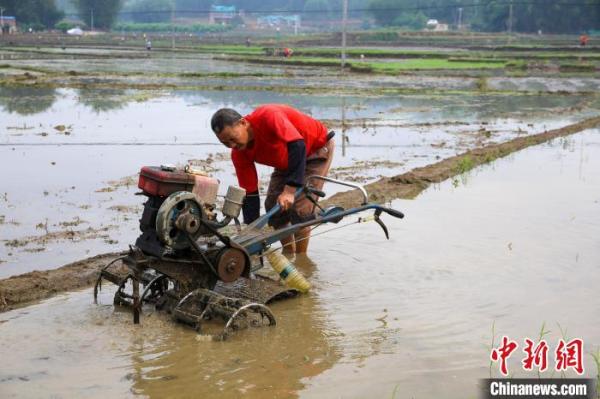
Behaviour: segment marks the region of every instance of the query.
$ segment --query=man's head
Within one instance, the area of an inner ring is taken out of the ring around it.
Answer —
[[[246,148],[248,144],[252,139],[252,133],[249,122],[245,119],[235,110],[227,108],[221,108],[211,117],[211,127],[220,142],[229,148],[234,148],[240,150]]]

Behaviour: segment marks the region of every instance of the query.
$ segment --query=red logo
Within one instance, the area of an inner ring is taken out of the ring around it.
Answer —
[[[583,352],[583,340],[577,338],[565,343],[564,339],[559,340],[555,353],[556,362],[555,371],[561,371],[566,370],[569,368],[573,368],[579,375],[583,374],[584,369],[582,356]]]
[[[555,352],[555,362],[554,369],[557,371],[566,371],[572,368],[579,375],[584,374],[583,359],[583,340],[579,338],[575,338],[566,343],[562,338],[558,341]],[[549,347],[546,341],[542,340],[537,344],[529,338],[524,338],[525,345],[523,349],[525,356],[522,360],[522,369],[530,371],[536,367],[540,373],[548,369],[548,359]],[[499,363],[501,375],[508,376],[508,367],[507,362],[510,357],[518,347],[518,343],[509,339],[507,336],[503,336],[498,347],[492,348],[490,356],[492,362]]]
[[[503,336],[502,340],[502,344],[498,349],[494,348],[491,353],[491,360],[496,362],[500,361],[500,370],[503,375],[508,375],[507,360],[516,349],[517,349],[518,345],[515,341],[510,341],[507,336]]]
[[[538,345],[534,346],[534,342],[528,338],[525,339],[526,346],[523,351],[526,353],[526,358],[522,362],[524,370],[533,370],[534,366],[537,367],[540,372],[546,371],[548,364],[548,346],[545,340],[541,340]]]

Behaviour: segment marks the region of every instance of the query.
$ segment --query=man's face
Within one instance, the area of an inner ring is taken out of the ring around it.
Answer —
[[[241,150],[246,148],[250,140],[249,130],[249,122],[242,118],[232,126],[225,126],[217,136],[221,143],[225,145],[226,147]]]

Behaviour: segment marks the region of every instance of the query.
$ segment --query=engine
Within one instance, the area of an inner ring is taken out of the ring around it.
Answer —
[[[144,205],[144,209],[140,222],[140,229],[142,233],[138,238],[135,245],[145,253],[159,258],[184,256],[192,245],[189,239],[196,240],[203,236],[213,235],[215,230],[229,224],[232,219],[237,221],[245,194],[245,190],[237,187],[230,186],[227,193],[222,211],[224,217],[220,222],[217,218],[216,204],[219,180],[197,172],[188,167],[183,170],[168,166],[144,166],[140,172],[138,186],[148,198]]]

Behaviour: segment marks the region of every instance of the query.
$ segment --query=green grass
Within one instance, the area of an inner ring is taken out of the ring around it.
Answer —
[[[596,70],[596,66],[592,64],[574,63],[575,64],[569,63],[564,63],[559,65],[559,70],[562,72],[593,72]]]
[[[528,66],[527,62],[522,60],[514,60],[507,62],[505,66],[510,69],[526,70]]]
[[[206,53],[224,54],[241,55],[264,55],[264,48],[259,46],[232,45],[201,45],[203,46],[194,47],[194,50],[199,52]]]
[[[600,53],[591,51],[587,52],[579,51],[539,51],[535,52],[517,51],[477,50],[473,51],[459,50],[450,52],[445,51],[403,49],[388,48],[390,49],[350,47],[345,51],[349,59],[358,59],[363,55],[366,59],[373,58],[396,58],[400,59],[411,58],[451,59],[458,61],[484,62],[489,61],[516,61],[525,59],[558,60],[600,59]],[[246,47],[242,45],[203,45],[196,48],[200,51],[213,53],[265,55],[268,50],[272,51],[273,47],[264,47],[256,46]],[[341,47],[297,47],[292,45],[294,56],[328,58],[339,58],[341,54]]]
[[[347,48],[346,53],[349,58],[360,58],[361,54],[367,58],[435,58],[443,59],[449,57],[451,53],[437,51],[417,50],[405,49],[401,50],[387,49],[359,48]],[[341,56],[341,48],[302,48],[294,48],[294,54],[300,56],[339,57]],[[469,54],[465,51],[458,51],[458,54]],[[452,55],[458,55],[455,51]]]
[[[374,72],[390,73],[411,70],[433,70],[438,69],[442,70],[465,69],[497,69],[504,68],[506,62],[500,61],[478,61],[474,62],[466,61],[452,61],[441,59],[410,59],[400,62],[378,63],[378,62],[368,64]],[[354,66],[356,63],[352,63]]]
[[[476,86],[479,91],[487,91],[488,89],[488,85],[487,78],[485,77],[479,77],[476,82]]]
[[[450,70],[473,69],[499,69],[504,68],[506,61],[484,61],[478,60],[473,62],[467,61],[451,61],[443,59],[427,59],[417,58],[394,62],[378,62],[356,61],[347,61],[352,71],[370,73],[395,74],[403,71],[420,70]],[[297,57],[295,56],[291,58],[277,57],[239,57],[238,60],[243,61],[257,63],[286,65],[327,66],[340,66],[340,59],[336,58],[308,57]]]
[[[456,174],[462,174],[467,172],[474,168],[476,165],[474,161],[469,155],[463,157],[457,162],[456,167]]]
[[[340,66],[340,60],[335,58],[303,57],[295,57],[291,58],[277,57],[261,57],[251,56],[247,57],[241,56],[234,58],[217,58],[215,59],[235,60],[253,63],[276,65],[287,65],[310,66]]]
[[[596,349],[596,352],[590,352],[591,357],[592,356],[594,363],[596,367],[596,381],[597,387],[600,387],[600,347]]]
[[[596,52],[584,52],[580,51],[564,52],[541,51],[535,52],[511,51],[477,50],[475,51],[461,50],[449,52],[445,51],[420,50],[406,49],[385,49],[363,48],[352,47],[346,50],[347,58],[359,58],[362,54],[367,60],[370,58],[419,58],[450,59],[458,61],[471,60],[475,62],[481,60],[481,62],[490,61],[516,61],[525,59],[554,60],[573,60],[582,59],[595,60],[600,59],[600,53]],[[294,56],[321,57],[328,57],[339,58],[341,55],[341,48],[301,47],[292,47],[294,51]]]

